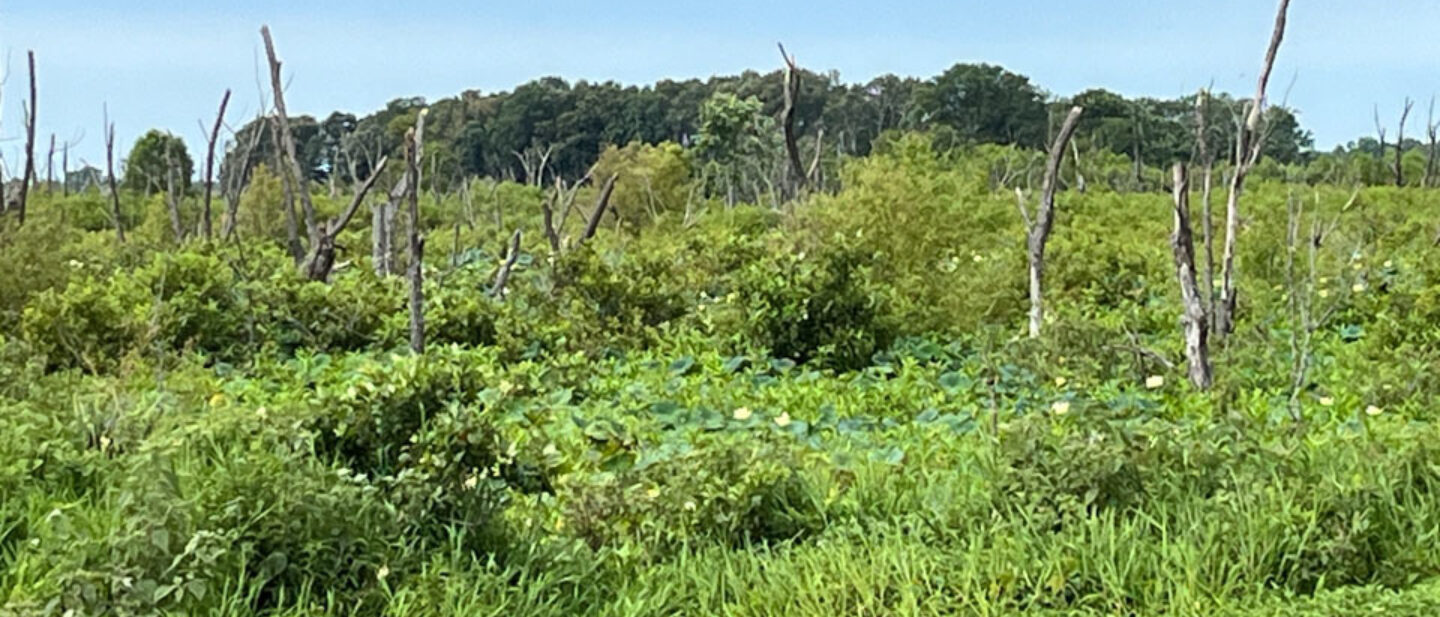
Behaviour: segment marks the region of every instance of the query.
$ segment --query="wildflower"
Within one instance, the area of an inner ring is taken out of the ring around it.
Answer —
[[[660,489],[653,487],[648,489],[646,493],[647,496],[652,499],[657,498],[660,494]]]
[[[778,426],[783,428],[791,424],[791,419],[788,412],[783,412],[774,419],[774,423]]]
[[[1145,382],[1145,387],[1148,389],[1157,389],[1163,387],[1165,383],[1164,377],[1160,375],[1152,375],[1147,378]]]
[[[376,576],[377,580],[382,581],[388,577],[390,573],[388,566],[382,565],[376,572]]]
[[[1363,293],[1367,286],[1363,283],[1358,282],[1353,285],[1351,289],[1353,293]]]
[[[225,398],[223,393],[217,392],[210,397],[208,401],[209,405],[213,407],[219,406],[224,403]]]
[[[976,263],[980,263],[984,261],[984,257],[977,253],[972,255],[972,260]]]
[[[554,444],[550,443],[545,446],[542,450],[542,455],[548,457],[555,456],[559,454],[558,450]]]
[[[102,435],[99,440],[99,443],[102,451],[107,450],[113,441],[107,436]]]
[[[267,417],[268,413],[267,408],[262,406],[255,410],[255,414],[262,419]]]
[[[1320,405],[1327,407],[1331,407],[1334,403],[1334,399],[1329,396],[1323,396],[1319,398]]]
[[[1061,400],[1053,403],[1051,408],[1053,413],[1057,415],[1064,415],[1068,413],[1070,409],[1070,401]]]
[[[739,407],[734,410],[732,415],[735,420],[740,421],[744,421],[749,420],[752,416],[752,411],[745,407]]]
[[[1365,413],[1370,416],[1378,416],[1383,413],[1383,409],[1374,405],[1370,405],[1366,407]]]
[[[1067,382],[1067,378],[1060,376],[1055,378],[1054,382],[1056,387],[1064,387]]]
[[[1352,265],[1353,270],[1358,271],[1362,270],[1363,268],[1363,264],[1359,262],[1357,262]]]
[[[696,503],[692,500],[688,500],[684,502],[683,507],[686,511],[695,511],[697,507]]]
[[[1383,267],[1387,269],[1393,268],[1393,261],[1389,260],[1388,260],[1384,262]]]
[[[1320,289],[1318,293],[1319,297],[1324,298],[1328,298],[1330,294],[1329,289]]]
[[[475,475],[471,475],[465,480],[464,484],[465,488],[470,489],[474,489],[478,484],[478,477]]]

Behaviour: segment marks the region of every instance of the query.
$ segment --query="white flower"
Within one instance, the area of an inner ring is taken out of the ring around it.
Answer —
[[[1067,384],[1067,379],[1062,376],[1055,378],[1054,382],[1056,387],[1063,387]]]
[[[1334,399],[1329,396],[1323,396],[1319,398],[1320,405],[1327,407],[1331,407],[1334,403]]]
[[[388,576],[390,572],[389,567],[383,565],[376,571],[376,578],[381,581],[385,580]]]
[[[1061,400],[1053,403],[1051,408],[1053,413],[1057,415],[1064,415],[1068,413],[1070,409],[1070,401]]]
[[[977,253],[972,255],[972,260],[976,263],[980,263],[984,261],[984,257]]]
[[[262,406],[255,410],[255,414],[262,419],[267,417],[267,413],[268,413],[266,408]]]
[[[1384,262],[1383,267],[1388,269],[1393,267],[1393,261],[1389,260],[1388,260]]]
[[[1374,405],[1370,405],[1366,407],[1365,413],[1370,416],[1378,416],[1383,413],[1383,409]]]
[[[1145,382],[1145,387],[1149,389],[1157,389],[1163,387],[1165,383],[1165,378],[1160,375],[1152,375],[1147,378]]]
[[[107,436],[102,435],[99,440],[99,443],[102,451],[108,449],[112,442],[112,440]]]
[[[686,511],[694,511],[697,507],[696,503],[692,500],[688,500],[684,502],[683,507]]]
[[[478,484],[478,477],[475,475],[471,475],[465,480],[464,485],[467,489],[474,489]]]
[[[1353,285],[1351,289],[1353,293],[1363,293],[1366,289],[1366,284],[1357,282]]]
[[[1318,293],[1319,297],[1324,298],[1328,298],[1330,294],[1329,289],[1321,289]]]
[[[740,421],[744,421],[749,420],[752,416],[752,411],[745,407],[739,407],[734,410],[732,415],[735,420]]]
[[[652,499],[657,498],[660,494],[660,490],[657,488],[651,487],[653,488],[648,489],[646,493],[647,496]]]
[[[791,424],[791,419],[788,412],[783,412],[774,419],[774,423],[778,426],[783,428]]]

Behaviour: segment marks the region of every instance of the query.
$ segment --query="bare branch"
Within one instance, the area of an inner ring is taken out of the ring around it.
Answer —
[[[614,188],[618,174],[612,174],[607,180],[602,189],[596,205],[578,242],[583,243],[590,239],[596,233],[601,219],[605,211]]]
[[[204,197],[201,220],[201,232],[205,240],[210,241],[212,234],[212,213],[211,204],[212,198],[215,149],[219,136],[219,132],[223,123],[226,109],[231,96],[231,91],[226,89],[222,98],[214,125],[209,135],[205,168],[204,191]]]
[[[1038,338],[1041,332],[1044,312],[1043,298],[1044,252],[1054,221],[1054,201],[1059,179],[1059,168],[1064,156],[1067,144],[1073,136],[1083,109],[1075,105],[1070,110],[1050,148],[1042,182],[1041,200],[1033,224],[1029,225],[1028,248],[1031,302],[1029,324],[1029,333],[1032,338]]]

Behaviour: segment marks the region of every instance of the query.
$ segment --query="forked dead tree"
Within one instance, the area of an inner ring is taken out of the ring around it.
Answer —
[[[22,107],[24,114],[26,136],[25,147],[25,163],[19,186],[17,200],[17,218],[18,224],[23,225],[25,221],[29,186],[35,179],[34,147],[35,143],[37,90],[34,52],[27,52],[29,73],[29,101],[27,106],[22,101]]]
[[[232,152],[221,166],[228,164],[232,167],[229,174],[221,174],[227,176],[225,185],[222,190],[227,203],[225,216],[222,224],[221,237],[227,241],[233,237],[238,221],[240,202],[247,179],[251,171],[250,162],[252,154],[258,145],[263,132],[258,128],[263,120],[264,112],[257,114],[255,130],[250,131],[250,141],[236,144],[237,152]],[[238,133],[231,132],[238,138]],[[236,164],[239,168],[235,169]]]
[[[1029,295],[1030,299],[1029,334],[1031,338],[1039,338],[1043,326],[1044,312],[1043,289],[1045,248],[1054,222],[1055,196],[1059,181],[1059,169],[1066,151],[1068,141],[1072,138],[1083,109],[1077,106],[1071,108],[1058,133],[1050,147],[1043,178],[1040,202],[1034,217],[1030,214],[1021,191],[1017,188],[1017,206],[1028,231],[1027,242],[1029,270]]]
[[[1200,223],[1205,260],[1202,283],[1202,298],[1207,316],[1208,327],[1207,334],[1215,330],[1215,278],[1213,236],[1212,199],[1213,175],[1215,156],[1209,149],[1207,117],[1209,102],[1209,90],[1201,90],[1197,98],[1196,116],[1197,120],[1196,143],[1196,153],[1198,161],[1202,166],[1201,209],[1201,219]]]
[[[1223,337],[1233,331],[1237,299],[1236,276],[1236,245],[1239,229],[1239,204],[1247,175],[1259,160],[1264,142],[1261,122],[1267,86],[1284,33],[1290,0],[1280,0],[1271,37],[1258,79],[1256,95],[1249,105],[1247,115],[1236,136],[1236,164],[1231,177],[1226,214],[1226,231],[1222,266],[1220,298],[1214,309],[1216,313],[1215,336]]]
[[[781,115],[781,123],[794,191],[808,187],[809,178],[802,163],[795,128],[795,107],[799,92],[801,76],[794,57],[788,54],[782,44],[777,44],[785,64],[783,89],[784,103]]]
[[[226,110],[232,92],[227,88],[221,101],[215,122],[209,135],[207,143],[207,153],[205,167],[204,190],[204,197],[201,216],[201,234],[208,243],[212,236],[212,210],[211,206],[212,198],[215,151]]]
[[[521,229],[516,229],[512,236],[503,262],[496,275],[494,283],[490,291],[489,295],[503,300],[510,275],[518,259],[522,237]]]
[[[353,217],[378,178],[388,160],[382,156],[376,167],[372,169],[370,176],[360,185],[348,206],[339,217],[329,220],[318,241],[307,259],[305,269],[308,279],[326,282],[335,264],[336,243],[338,236]]]
[[[1404,152],[1404,133],[1406,122],[1413,106],[1413,101],[1407,97],[1404,102],[1403,110],[1400,118],[1397,135],[1395,156],[1393,166],[1395,186],[1400,187],[1404,186],[1403,154]]]
[[[1197,280],[1193,239],[1190,218],[1188,171],[1183,163],[1175,163],[1173,174],[1174,231],[1171,240],[1183,308],[1182,321],[1189,378],[1196,389],[1208,389],[1212,382],[1212,371],[1208,353],[1209,321]]]

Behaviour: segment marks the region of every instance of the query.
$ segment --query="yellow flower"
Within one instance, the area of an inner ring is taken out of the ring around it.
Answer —
[[[256,409],[255,414],[262,419],[268,417],[268,412],[267,408],[262,406]]]
[[[208,402],[211,407],[219,406],[224,403],[225,398],[223,393],[217,392],[210,397]]]
[[[1321,289],[1318,293],[1319,297],[1324,298],[1328,298],[1330,294],[1329,289]]]
[[[474,489],[478,484],[478,476],[472,475],[465,480],[464,485],[467,489]]]
[[[1383,414],[1383,409],[1374,405],[1370,405],[1366,407],[1365,413],[1370,416],[1377,416]]]
[[[1366,287],[1364,283],[1358,283],[1358,282],[1353,285],[1351,289],[1353,293],[1362,293],[1365,291]]]
[[[1054,382],[1057,387],[1063,387],[1067,384],[1067,379],[1062,376],[1055,378]]]
[[[1393,261],[1389,260],[1388,260],[1384,262],[1383,267],[1388,269],[1393,267]]]
[[[1145,387],[1149,389],[1157,389],[1163,387],[1165,383],[1164,377],[1160,375],[1152,375],[1145,380]]]
[[[739,407],[734,410],[732,415],[735,420],[740,421],[746,421],[752,417],[752,411],[745,407]]]
[[[660,494],[660,489],[653,487],[648,489],[646,493],[647,496],[652,499],[657,498]]]
[[[1060,400],[1062,401],[1057,401],[1052,404],[1052,412],[1057,415],[1063,415],[1068,413],[1070,409],[1070,401]]]
[[[107,450],[112,443],[111,439],[107,436],[102,435],[99,440],[100,445],[102,451]]]
[[[1357,262],[1352,265],[1352,267],[1355,271],[1359,271],[1363,268],[1363,264],[1359,262]]]
[[[788,412],[783,412],[774,419],[774,423],[778,426],[783,428],[791,424],[791,419]]]
[[[1327,396],[1321,396],[1319,400],[1320,405],[1327,407],[1333,406],[1334,402],[1334,398]]]
[[[984,261],[984,257],[978,254],[973,254],[972,259],[975,263],[979,263]]]

